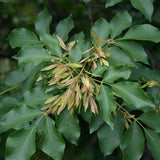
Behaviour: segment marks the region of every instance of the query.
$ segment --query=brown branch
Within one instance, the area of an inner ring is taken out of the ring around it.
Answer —
[[[149,51],[147,50],[145,50],[148,56],[150,64],[151,64],[151,68],[154,69],[155,69],[155,65],[151,55]]]
[[[88,4],[88,16],[90,23],[91,29],[93,26],[93,22],[92,11],[92,7],[91,0]]]

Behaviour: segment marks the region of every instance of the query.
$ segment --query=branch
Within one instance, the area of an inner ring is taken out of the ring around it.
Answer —
[[[93,26],[93,22],[92,11],[92,7],[91,0],[88,4],[88,16],[90,23],[91,29]]]

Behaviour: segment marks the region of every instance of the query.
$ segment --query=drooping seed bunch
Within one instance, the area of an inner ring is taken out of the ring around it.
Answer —
[[[95,45],[93,47],[86,51],[81,54],[83,54],[88,53],[86,52],[92,51],[92,55],[91,53],[88,57],[86,57],[79,62],[78,63],[74,63],[69,60],[69,53],[67,53],[71,50],[75,43],[75,41],[70,43],[69,43],[68,47],[66,46],[61,38],[57,36],[57,38],[59,41],[62,48],[66,51],[67,51],[63,56],[63,58],[54,57],[51,61],[52,64],[42,69],[41,71],[44,71],[49,72],[50,76],[49,75],[48,85],[50,86],[54,85],[58,85],[64,88],[66,90],[62,93],[60,93],[50,98],[45,102],[45,106],[41,109],[44,110],[48,110],[48,114],[50,113],[54,114],[57,110],[57,114],[60,114],[66,107],[71,111],[71,115],[73,113],[75,109],[79,109],[79,112],[82,106],[83,106],[85,112],[87,110],[90,105],[91,110],[94,114],[98,114],[98,108],[94,97],[99,93],[99,81],[95,77],[99,76],[98,75],[94,75],[91,71],[92,66],[95,70],[97,67],[97,62],[99,61],[101,66],[102,65],[109,66],[109,62],[106,59],[106,57],[110,57],[113,53],[109,52],[105,54],[103,50],[100,46],[98,46],[99,42],[96,41]]]

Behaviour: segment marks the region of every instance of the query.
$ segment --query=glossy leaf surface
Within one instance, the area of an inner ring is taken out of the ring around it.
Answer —
[[[98,133],[99,144],[100,150],[103,152],[104,156],[112,154],[115,148],[117,148],[120,144],[123,133],[125,120],[124,119],[122,115],[120,114],[119,114],[115,121],[115,123],[113,129],[113,130],[106,124],[105,124],[101,127],[100,128],[99,130],[98,128],[98,132],[97,135]]]
[[[65,110],[57,117],[56,124],[56,125],[58,129],[70,143],[77,144],[77,142],[80,136],[80,130],[78,117],[75,115],[71,115],[69,111]]]
[[[107,87],[103,85],[101,85],[99,93],[97,99],[99,103],[100,107],[100,113],[103,120],[113,129],[114,124],[111,113],[116,109],[116,103],[114,99],[113,94],[110,88]]]
[[[123,66],[119,66],[121,67],[109,67],[105,75],[104,76],[103,81],[112,83],[113,82],[116,80],[120,79],[121,78],[125,79],[126,81],[128,79],[131,73],[131,69]]]
[[[50,28],[49,27],[52,20],[52,17],[51,16],[48,12],[46,8],[43,8],[45,9],[41,11],[38,15],[35,22],[35,28],[37,32],[40,36],[43,34],[49,34]]]
[[[110,23],[111,34],[111,38],[114,38],[120,34],[121,34],[121,32],[131,26],[132,22],[132,18],[128,12],[118,12],[112,19]]]
[[[6,125],[5,126],[5,127],[10,128],[19,129],[23,123],[27,122],[32,120],[41,114],[43,113],[39,110],[35,108],[33,108],[26,106],[20,106],[18,107],[17,107],[8,112],[3,118],[2,124]]]
[[[156,42],[156,43],[160,42],[160,30],[157,28],[149,24],[144,24],[142,25],[136,25],[129,29],[123,38],[124,39],[140,40],[149,41]]]
[[[18,60],[19,63],[30,63],[36,65],[37,65],[43,62],[48,61],[52,58],[52,56],[48,54],[47,50],[37,46],[32,46],[34,47],[28,47],[22,48],[18,54],[19,55],[14,56],[14,58]]]
[[[160,134],[155,132],[152,130],[147,129],[146,128],[145,133],[148,143],[148,148],[151,150],[154,160],[159,160],[160,158],[160,153],[159,155],[160,149],[160,143],[159,138],[160,140]]]
[[[46,116],[45,119],[45,121],[43,125],[43,130],[41,136],[42,137],[38,145],[39,148],[44,152],[54,159],[57,160],[61,160],[62,158],[65,146],[65,145],[64,141],[62,137],[55,127],[55,122],[50,118]]]
[[[134,41],[119,41],[118,40],[117,45],[125,51],[126,51],[126,52],[134,61],[138,61],[142,62],[146,64],[148,64],[148,57],[146,51],[145,53],[143,46],[138,43]]]
[[[32,107],[36,107],[38,105],[44,105],[44,103],[47,99],[51,97],[51,95],[45,93],[44,89],[39,87],[38,87],[36,88],[35,88],[31,91],[26,92],[24,95],[24,103]]]
[[[13,49],[17,47],[22,47],[26,46],[30,44],[34,44],[38,43],[38,39],[34,33],[29,30],[25,28],[17,28],[15,29],[9,34],[8,39],[10,44]]]
[[[154,111],[155,107],[155,106],[147,96],[145,92],[141,89],[139,84],[134,82],[120,82],[118,83],[112,85],[112,86],[116,93],[121,96],[123,100],[124,100],[130,104],[132,104],[135,108],[140,109],[144,107],[151,107]]]
[[[150,21],[151,21],[152,16],[153,12],[153,8],[154,10],[153,5],[153,1],[151,0],[130,0],[131,3],[133,7],[137,9],[144,14],[146,18]]]
[[[148,111],[150,112],[146,112],[142,114],[139,118],[140,120],[148,126],[155,130],[155,131],[160,132],[160,114],[156,112],[152,111]]]
[[[126,132],[122,140],[120,147],[123,153],[123,160],[140,160],[141,156],[142,157],[144,150],[144,137],[143,133],[141,129],[135,121],[129,128]]]
[[[7,140],[6,149],[6,160],[24,160],[29,160],[31,156],[35,153],[36,149],[35,142],[36,126],[32,125],[34,126],[27,127],[29,128],[24,128],[18,131],[13,132],[8,138]]]
[[[62,41],[66,41],[68,39],[68,35],[71,30],[73,29],[74,25],[74,23],[71,17],[71,15],[66,18],[60,21],[57,26],[55,31],[58,36],[64,40]]]

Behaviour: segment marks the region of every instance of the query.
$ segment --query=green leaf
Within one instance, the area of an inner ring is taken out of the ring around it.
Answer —
[[[90,42],[89,42],[85,40],[85,36],[83,32],[82,32],[75,34],[72,38],[71,36],[70,42],[74,41],[78,41],[79,46],[82,52],[83,52],[91,48],[92,47]],[[86,57],[90,55],[89,54],[90,52],[86,53],[82,56]]]
[[[52,96],[46,93],[45,92],[43,88],[38,87],[36,88],[35,88],[31,91],[26,92],[24,95],[24,104],[26,104],[34,108],[35,107],[38,105],[44,105],[44,103],[47,99],[51,97]]]
[[[41,40],[46,46],[48,51],[50,51],[52,55],[59,56],[57,57],[62,57],[62,52],[59,41],[57,39],[54,35],[44,34],[41,36]]]
[[[52,17],[48,12],[46,8],[44,8],[38,15],[35,22],[35,28],[37,32],[40,36],[43,34],[49,34],[50,28],[49,27],[52,20]]]
[[[117,36],[121,34],[121,32],[131,26],[132,22],[132,18],[128,12],[118,12],[112,19],[110,23],[111,34],[111,38],[115,38]]]
[[[20,71],[14,71],[10,72],[5,76],[4,80],[3,80],[5,85],[9,86],[13,86],[17,85],[21,83],[25,80],[25,77],[24,72]]]
[[[19,129],[23,123],[30,121],[37,117],[39,115],[43,113],[39,110],[35,108],[33,108],[26,106],[20,106],[18,107],[17,107],[8,112],[3,118],[2,124],[6,126],[4,127],[10,128]]]
[[[126,80],[128,79],[131,73],[131,69],[124,66],[117,67],[113,67],[111,66],[109,67],[108,68],[108,69],[105,75],[104,76],[103,81],[112,83],[113,82],[116,80],[117,80],[121,78],[125,79]]]
[[[100,111],[102,119],[111,127],[112,130],[113,128],[114,123],[113,121],[111,113],[116,109],[116,105],[117,106],[113,96],[112,90],[109,88],[103,85],[101,85],[100,88],[99,95],[98,93],[97,99],[99,103],[100,107]]]
[[[111,7],[121,2],[123,0],[107,0],[105,6],[105,8]]]
[[[148,57],[145,51],[144,50],[143,46],[140,44],[134,41],[120,41],[116,42],[117,45],[125,51],[126,51],[126,52],[134,61],[138,61],[143,62],[146,64],[150,64],[148,62]]]
[[[160,151],[160,140],[159,142],[160,138],[160,134],[148,129],[145,129],[145,133],[147,140],[148,144],[148,148],[151,150],[154,160],[159,160],[160,158],[160,153],[159,155]]]
[[[99,60],[96,64],[97,64],[97,68],[95,70],[93,65],[92,67],[92,73],[96,75],[103,75],[103,74],[108,68],[108,67],[104,65],[100,65],[100,64]]]
[[[71,30],[73,29],[74,25],[74,23],[71,17],[71,15],[66,18],[60,21],[57,26],[55,31],[57,31],[54,33],[58,34],[59,37],[63,39],[63,41],[66,41],[68,39],[68,35]]]
[[[135,65],[131,58],[128,56],[127,55],[125,52],[117,47],[111,47],[106,51],[108,52],[112,52],[112,56],[108,58],[109,64],[113,65],[114,66],[120,66],[124,65],[129,66],[135,66]]]
[[[133,122],[133,123],[126,132],[122,140],[120,147],[123,153],[123,160],[140,160],[141,156],[142,157],[144,150],[144,137],[143,133],[141,129],[136,123],[137,122]]]
[[[133,80],[154,80],[160,82],[160,71],[156,70],[153,70],[141,64],[137,64],[137,65],[132,71],[132,73],[130,79]]]
[[[96,115],[92,116],[92,117],[91,121],[89,125],[90,129],[90,134],[91,134],[99,128],[104,122],[102,119],[100,115]]]
[[[69,52],[69,56],[70,60],[72,60],[74,62],[79,62],[81,60],[82,56],[82,51],[79,45],[79,43],[76,43]]]
[[[52,58],[52,56],[48,54],[47,50],[37,46],[32,46],[34,47],[28,47],[22,48],[18,54],[19,55],[17,55],[13,57],[19,61],[19,63],[30,63],[36,65],[37,65],[43,62],[48,61]]]
[[[86,3],[90,2],[90,0],[82,0]]]
[[[152,98],[152,100],[157,107],[160,103],[160,96],[159,95],[160,91],[160,87],[156,86],[152,87],[148,87],[147,90],[148,96]]]
[[[122,39],[129,39],[134,40],[132,39],[137,40],[143,40],[155,42],[157,43],[160,42],[160,30],[157,28],[149,24],[145,24],[141,25],[136,25],[129,29],[125,35]]]
[[[35,143],[36,125],[34,125],[29,127],[21,129],[21,130],[13,132],[8,138],[7,140],[6,147],[6,160],[29,160],[31,156],[35,153],[36,149]]]
[[[80,130],[78,117],[75,114],[73,115],[72,116],[68,110],[64,110],[57,118],[56,121],[56,125],[58,129],[69,142],[73,144],[77,145],[77,142],[80,136]]]
[[[6,97],[1,100],[0,101],[0,120],[2,116],[3,116],[8,112],[14,107],[19,105],[19,103],[17,99],[13,97]]]
[[[123,133],[125,121],[122,115],[120,114],[119,114],[115,121],[115,124],[113,130],[106,124],[105,124],[99,129],[97,134],[98,136],[99,141],[99,145],[100,149],[104,155],[104,156],[112,154],[115,148],[117,148],[120,144]]]
[[[148,126],[155,130],[156,132],[160,132],[160,114],[154,111],[151,111],[143,113],[140,117],[137,118],[139,119]]]
[[[13,49],[17,47],[22,47],[26,46],[30,44],[36,44],[37,42],[37,45],[39,41],[36,35],[32,32],[27,29],[23,28],[17,28],[15,29],[9,34],[8,39],[10,44]]]
[[[122,99],[128,103],[133,105],[135,108],[140,109],[144,107],[149,107],[153,109],[154,111],[156,107],[155,106],[147,96],[145,92],[143,91],[138,83],[134,82],[120,82],[118,83],[112,85],[112,86],[115,91],[118,95],[122,97]]]
[[[106,40],[108,39],[108,37],[110,30],[108,22],[103,18],[101,18],[97,20],[94,25],[91,31],[97,35],[99,39]]]
[[[91,121],[92,115],[90,111],[91,110],[87,110],[85,113],[84,109],[82,109],[81,108],[80,115],[84,121],[88,122],[89,124]]]
[[[130,0],[133,7],[137,9],[142,13],[143,13],[148,20],[151,21],[151,19],[153,12],[154,6],[153,5],[153,1],[151,0]]]
[[[64,141],[62,137],[55,127],[55,123],[52,119],[47,116],[45,117],[45,121],[43,125],[43,130],[41,136],[42,137],[38,145],[39,148],[44,152],[51,157],[56,160],[61,160],[64,152],[65,145]]]

